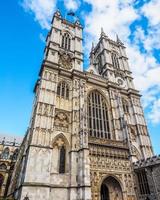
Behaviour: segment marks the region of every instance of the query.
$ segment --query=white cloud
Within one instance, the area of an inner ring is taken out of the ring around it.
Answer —
[[[153,1],[149,1],[149,3],[145,4],[142,9],[143,14],[149,19],[149,22],[151,26],[154,26],[160,24],[160,13],[159,15],[160,7],[160,1],[158,0],[151,0]]]
[[[86,44],[87,49],[90,49],[91,41],[90,43],[91,38],[93,41],[98,40],[99,34],[100,36],[100,30],[102,26],[104,30],[109,37],[115,37],[116,33],[118,33],[120,38],[122,38],[126,44],[127,38],[130,34],[130,30],[129,25],[135,20],[139,17],[136,11],[133,7],[131,3],[134,2],[131,0],[126,2],[126,1],[117,0],[113,1],[107,0],[98,0],[100,1],[94,0],[86,0],[84,1],[92,5],[92,10],[89,14],[87,13],[85,17],[85,32],[88,36],[86,39],[87,43]]]
[[[67,10],[73,10],[73,11],[77,10],[80,5],[80,1],[78,0],[64,0],[65,8],[66,6]]]
[[[154,102],[153,106],[152,107],[151,113],[149,114],[149,118],[154,124],[155,122],[155,124],[160,122],[160,99],[156,99]]]
[[[154,49],[159,49],[160,47],[160,43],[158,42],[157,41],[160,34],[160,25],[155,26],[157,27],[151,27],[151,26],[147,29],[147,33],[145,33],[143,28],[140,26],[137,27],[135,32],[134,35],[135,42],[138,46],[141,43],[145,49],[145,50],[150,51],[152,51]]]
[[[25,10],[33,13],[34,15],[35,21],[39,22],[39,24],[40,24],[42,28],[49,29],[50,27],[50,21],[52,18],[54,9],[55,9],[56,4],[56,0],[23,0],[22,5]]]
[[[45,43],[46,39],[46,37],[41,33],[40,33],[39,37],[42,42]]]

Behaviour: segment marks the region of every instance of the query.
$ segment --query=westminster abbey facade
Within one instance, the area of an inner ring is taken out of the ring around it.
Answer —
[[[35,99],[33,107],[33,111],[29,127],[19,150],[19,154],[11,180],[10,186],[8,190],[8,196],[11,196],[18,200],[129,200],[138,200],[139,188],[136,183],[137,176],[135,176],[133,163],[153,156],[153,152],[151,143],[140,100],[140,94],[134,87],[132,74],[129,67],[124,45],[117,36],[117,41],[110,40],[102,28],[98,44],[92,46],[90,54],[90,64],[87,71],[83,71],[82,32],[82,27],[79,21],[72,23],[64,19],[59,11],[56,11],[53,18],[51,29],[47,37],[43,63],[39,75],[40,77],[35,86]],[[148,185],[143,185],[146,193]],[[142,178],[146,177],[142,173]]]

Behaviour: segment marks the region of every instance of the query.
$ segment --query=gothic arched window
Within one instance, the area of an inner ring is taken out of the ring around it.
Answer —
[[[64,82],[60,82],[57,87],[57,95],[65,99],[69,99],[69,89],[68,84]]]
[[[111,138],[109,125],[108,110],[105,101],[104,97],[97,91],[92,91],[88,96],[88,121],[89,135],[93,137],[102,138],[112,139]]]
[[[69,50],[70,50],[71,43],[71,39],[69,33],[64,33],[64,35],[62,35],[62,46],[61,44],[62,48]]]
[[[9,147],[5,148],[2,154],[2,159],[9,159],[9,148],[7,148]]]
[[[113,67],[119,69],[119,62],[118,57],[116,53],[112,53],[111,56]]]
[[[124,99],[122,99],[122,101],[123,109],[124,113],[129,113],[129,107],[128,102]]]
[[[65,161],[66,157],[65,159],[66,155],[66,150],[64,146],[61,146],[60,151],[59,164],[59,173],[65,173]]]

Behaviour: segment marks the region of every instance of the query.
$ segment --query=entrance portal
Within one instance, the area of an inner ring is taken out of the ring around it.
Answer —
[[[120,184],[114,177],[110,176],[106,178],[103,182],[101,186],[101,192],[100,190],[101,194],[100,194],[101,196],[101,200],[123,200],[122,190]]]

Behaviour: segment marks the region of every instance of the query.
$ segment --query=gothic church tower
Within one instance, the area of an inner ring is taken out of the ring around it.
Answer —
[[[79,21],[72,23],[62,18],[61,13],[56,10],[52,22],[52,26],[47,38],[44,59],[40,72],[40,78],[37,83],[35,89],[35,101],[30,126],[23,141],[11,182],[8,195],[12,195],[19,200],[27,199],[34,200],[95,200],[118,199],[122,200],[137,199],[133,174],[132,162],[153,155],[152,148],[140,101],[140,96],[138,91],[134,89],[133,79],[128,64],[128,59],[125,52],[125,48],[120,40],[114,41],[108,38],[102,30],[98,45],[92,47],[90,55],[90,65],[87,72],[83,72],[82,31],[82,27]]]

